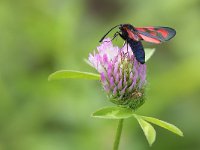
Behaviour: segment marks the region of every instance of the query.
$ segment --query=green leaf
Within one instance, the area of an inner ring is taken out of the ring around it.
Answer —
[[[151,57],[154,53],[155,52],[155,48],[151,49],[152,48],[147,48],[143,49],[145,50],[145,62],[147,62]]]
[[[183,132],[178,128],[176,126],[161,120],[151,117],[142,116],[140,117],[147,121],[157,125],[170,131],[180,136],[183,136]]]
[[[100,75],[98,74],[87,72],[83,72],[71,70],[59,70],[61,71],[57,71],[51,74],[48,78],[49,81],[54,80],[61,79],[74,78],[87,79],[94,80],[98,80],[100,79]]]
[[[148,142],[150,146],[155,142],[156,136],[156,132],[153,126],[149,123],[144,120],[139,116],[135,114],[134,115],[135,119],[136,118],[142,129]]]
[[[92,114],[92,117],[94,117],[106,119],[120,119],[132,117],[133,113],[134,112],[130,109],[121,107],[107,107],[103,108],[100,108],[102,109],[98,110]]]

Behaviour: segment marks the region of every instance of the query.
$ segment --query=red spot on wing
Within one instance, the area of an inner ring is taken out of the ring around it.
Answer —
[[[157,38],[158,32],[157,33],[154,27],[146,27],[144,28],[136,28],[137,31],[141,31],[139,33],[140,36],[144,41],[158,44],[162,42]]]
[[[130,31],[132,30],[126,29],[127,32],[129,37],[130,38],[136,41],[142,40],[135,34],[133,33],[135,32]]]
[[[166,30],[161,28],[162,29],[158,29],[157,32],[161,34],[164,38],[167,38],[169,34],[167,30],[166,32]]]
[[[137,28],[135,29],[143,32],[147,31],[146,30],[145,28]]]
[[[134,28],[137,30],[144,32],[151,31],[155,31],[155,27],[144,27],[142,28]]]
[[[162,42],[161,41],[157,39],[153,38],[140,34],[140,37],[145,41],[158,44]]]
[[[158,35],[157,34],[157,30],[153,27],[146,27],[142,28],[137,28],[135,29],[142,32],[146,32],[154,36]]]
[[[175,36],[176,35],[176,31],[173,29],[169,27],[156,27],[150,26],[152,27],[134,28],[140,32],[140,34],[141,34],[148,37],[159,40],[159,41],[164,42],[169,40]]]
[[[153,36],[157,36],[157,32],[152,31],[150,32],[149,33]]]
[[[127,30],[127,31],[129,38],[134,39],[135,39],[135,36],[133,32],[128,29]]]

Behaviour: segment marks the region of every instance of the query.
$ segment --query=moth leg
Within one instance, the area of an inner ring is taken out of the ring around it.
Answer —
[[[119,34],[120,36],[120,32],[116,32],[113,37],[110,41],[104,41],[106,42],[110,42],[114,40]]]
[[[128,50],[128,44],[127,40],[125,40],[123,45],[121,49],[126,45],[127,47],[127,51],[123,54],[126,56],[127,55],[128,56],[129,55]]]
[[[122,48],[126,45],[127,41],[124,41]]]
[[[128,47],[128,43],[126,39],[125,44],[127,44],[127,50],[125,54],[125,55],[129,56]]]
[[[114,35],[111,41],[114,40],[119,34],[121,37],[121,33],[117,31]]]
[[[128,42],[126,40],[127,46],[127,54],[128,52]]]
[[[128,42],[126,38],[119,32],[118,33],[123,40],[125,41],[122,47],[123,48],[127,43],[127,53],[128,51]]]
[[[119,31],[118,34],[122,39],[126,41],[126,37],[124,37]]]

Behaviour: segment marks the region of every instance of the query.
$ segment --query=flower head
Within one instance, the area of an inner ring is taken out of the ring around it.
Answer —
[[[112,102],[118,105],[121,105],[125,107],[128,107],[134,110],[140,106],[144,103],[144,92],[146,81],[146,66],[145,64],[141,64],[136,60],[134,55],[130,47],[126,45],[125,45],[121,48],[114,46],[109,38],[107,38],[102,42],[100,46],[97,47],[97,51],[94,51],[94,53],[89,55],[89,61],[96,70],[100,73],[101,77],[101,83],[109,98]]]

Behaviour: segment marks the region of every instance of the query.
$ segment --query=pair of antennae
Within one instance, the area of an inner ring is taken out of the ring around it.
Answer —
[[[121,24],[119,25],[117,25],[113,27],[103,36],[99,42],[102,42],[105,37],[115,28],[119,26],[121,26]]]

